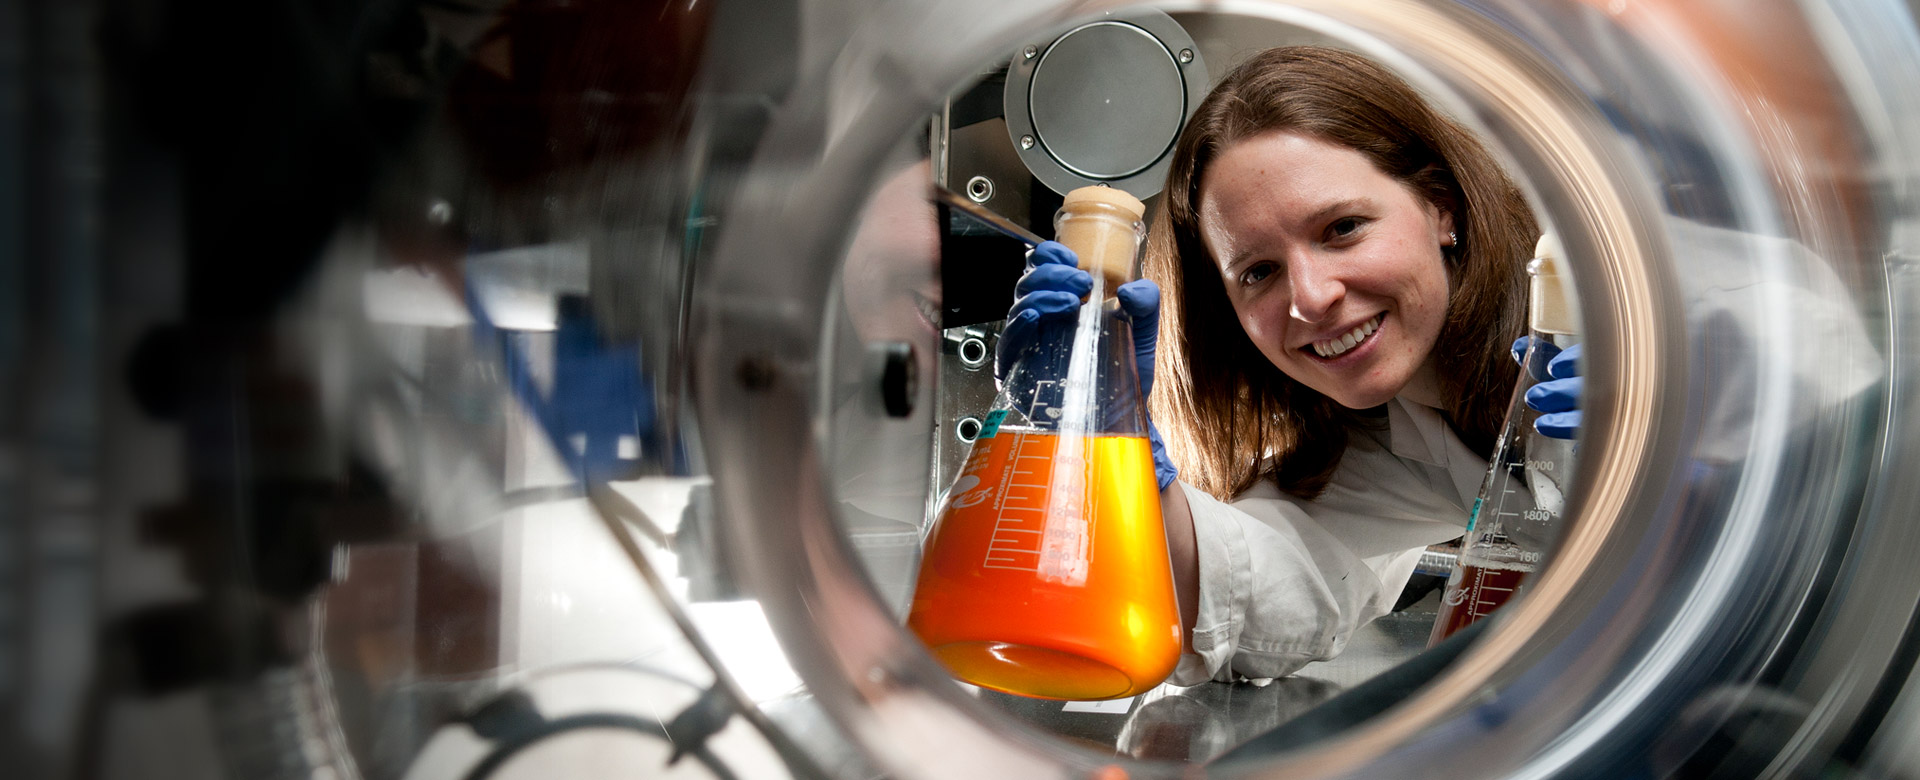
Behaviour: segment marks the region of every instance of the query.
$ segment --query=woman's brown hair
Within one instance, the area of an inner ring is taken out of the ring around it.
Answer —
[[[1162,355],[1153,413],[1189,483],[1225,499],[1271,477],[1289,494],[1312,499],[1324,489],[1347,446],[1349,431],[1368,419],[1281,373],[1244,335],[1216,266],[1202,241],[1199,220],[1200,189],[1209,166],[1232,143],[1277,130],[1298,133],[1354,149],[1367,157],[1376,168],[1452,215],[1458,238],[1445,257],[1452,286],[1447,314],[1433,353],[1445,406],[1443,416],[1466,445],[1485,456],[1491,447],[1517,373],[1508,346],[1523,332],[1526,261],[1539,234],[1535,219],[1517,188],[1474,135],[1436,111],[1404,81],[1375,62],[1350,52],[1322,47],[1285,47],[1262,52],[1229,73],[1197,108],[1176,144],[1164,198],[1150,241],[1146,273],[1164,287]]]

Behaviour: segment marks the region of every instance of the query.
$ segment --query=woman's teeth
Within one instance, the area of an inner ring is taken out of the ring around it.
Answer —
[[[1337,357],[1363,341],[1377,329],[1381,321],[1381,314],[1375,317],[1336,339],[1314,342],[1311,346],[1319,356],[1325,358]]]
[[[929,297],[916,292],[911,292],[913,303],[919,314],[925,319],[927,323],[939,330],[942,319],[941,303]]]

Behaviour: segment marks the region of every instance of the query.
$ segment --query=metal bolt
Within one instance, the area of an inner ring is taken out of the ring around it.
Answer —
[[[1037,56],[1038,52],[1037,46],[1033,45],[1027,45],[1022,52],[1025,59],[1032,59]]]
[[[982,430],[983,424],[980,419],[969,416],[958,421],[955,427],[956,438],[963,443],[971,443],[975,441]]]
[[[966,184],[966,193],[969,199],[977,203],[983,203],[992,198],[995,189],[992,180],[985,176],[979,175],[971,178]]]
[[[958,349],[958,355],[962,366],[969,370],[978,370],[986,365],[990,356],[990,351],[985,340],[977,337],[969,337],[960,342]]]
[[[1178,54],[1179,62],[1183,64],[1191,63],[1194,58],[1194,53],[1192,49],[1188,48],[1182,48]]]
[[[430,223],[437,226],[445,226],[451,221],[452,213],[451,204],[441,199],[436,199],[428,206],[427,217]]]
[[[1029,150],[1033,148],[1036,142],[1034,137],[1031,135],[1023,135],[1020,139],[1020,145],[1023,150]]]

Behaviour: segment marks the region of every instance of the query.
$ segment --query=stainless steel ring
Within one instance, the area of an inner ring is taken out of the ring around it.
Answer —
[[[1916,184],[1913,145],[1889,130],[1914,115],[1914,102],[1892,76],[1862,76],[1846,52],[1914,51],[1910,21],[1897,3],[1784,3],[1768,12],[1806,16],[1819,45],[1792,66],[1848,77],[1850,105],[1830,120],[1858,142],[1825,158],[1852,162],[1868,184],[1856,204],[1821,201],[1818,171],[1792,165],[1817,153],[1754,117],[1770,92],[1730,77],[1740,52],[1661,50],[1661,41],[1689,22],[1581,3],[1231,2],[1163,6],[1283,21],[1329,35],[1390,63],[1491,140],[1572,255],[1588,336],[1590,398],[1574,530],[1530,598],[1516,605],[1454,668],[1389,714],[1308,750],[1234,772],[1290,777],[1543,775],[1618,765],[1664,743],[1687,708],[1793,670],[1837,684],[1845,669],[1897,670],[1898,629],[1846,644],[1811,627],[1910,617],[1920,589],[1890,558],[1918,542],[1891,514],[1910,495],[1915,453],[1891,413],[1912,403],[1900,342],[1911,335],[1911,216],[1904,194]],[[1002,722],[947,682],[942,671],[867,597],[823,502],[792,499],[822,494],[815,462],[783,454],[820,447],[804,420],[817,412],[804,379],[822,367],[776,356],[815,354],[813,309],[775,304],[816,293],[832,268],[836,214],[859,202],[879,150],[996,52],[1016,52],[1035,24],[1061,29],[1115,7],[1106,3],[1003,4],[930,17],[939,40],[870,27],[851,37],[847,60],[868,66],[837,86],[873,98],[862,120],[821,157],[803,140],[816,116],[796,108],[768,136],[741,229],[729,235],[705,288],[698,391],[717,481],[767,604],[816,695],[881,762],[904,777],[961,776],[989,771],[1046,776],[1092,772],[1112,760],[1049,742]],[[1823,260],[1853,301],[1869,342],[1839,356],[1841,372],[1867,371],[1890,380],[1850,391],[1794,379],[1791,325],[1764,317],[1800,279],[1784,256],[1752,255],[1760,283],[1733,304],[1763,322],[1742,387],[1727,387],[1711,360],[1726,351],[1711,329],[1690,326],[1686,289],[1707,285],[1686,222],[1799,245]],[[1822,705],[1785,761],[1815,760],[1824,726],[1855,724],[1874,686],[1790,689]],[[729,367],[751,359],[775,360],[787,378],[762,387],[738,386]],[[1708,417],[1698,411],[1726,392],[1739,396],[1741,415]],[[757,262],[778,246],[800,261],[771,275]],[[1841,586],[1886,590],[1875,600],[1822,599]],[[1174,773],[1173,768],[1126,764],[1129,773]],[[818,194],[801,202],[771,196],[784,191]],[[791,103],[805,107],[819,95],[801,89]],[[1848,538],[1883,539],[1884,545],[1848,547]]]

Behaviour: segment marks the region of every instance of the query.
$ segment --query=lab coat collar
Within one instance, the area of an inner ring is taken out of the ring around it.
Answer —
[[[1460,441],[1445,421],[1438,409],[1396,396],[1388,404],[1389,446],[1392,453],[1397,457],[1434,466],[1445,472],[1463,506],[1469,506],[1478,493],[1485,476],[1486,462]]]
[[[1390,450],[1398,457],[1445,468],[1447,464],[1445,440],[1448,430],[1437,409],[1396,396],[1387,405]]]

